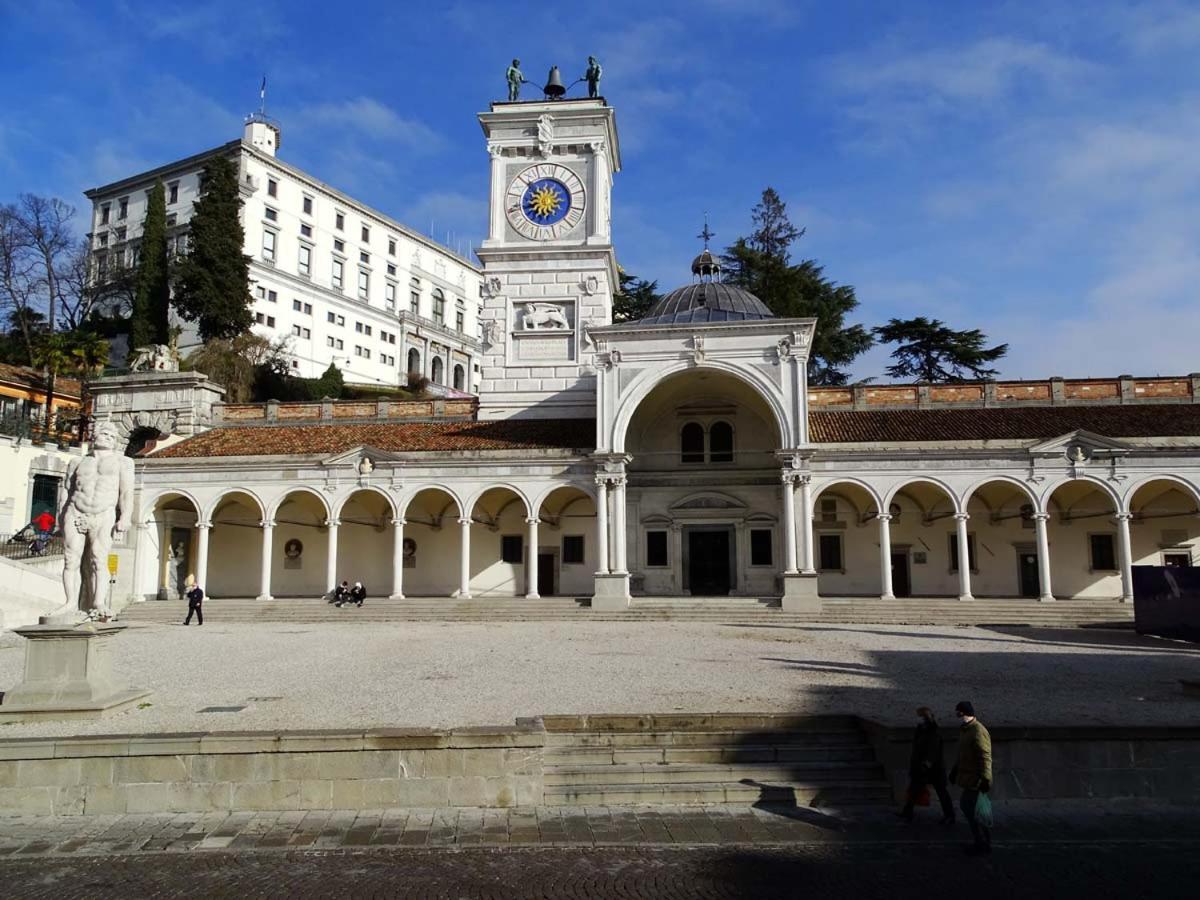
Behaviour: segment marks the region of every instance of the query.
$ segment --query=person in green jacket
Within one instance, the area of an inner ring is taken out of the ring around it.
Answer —
[[[971,829],[974,842],[968,851],[978,854],[990,853],[991,845],[990,828],[977,819],[976,808],[980,794],[989,794],[992,781],[992,749],[990,733],[976,717],[973,705],[968,701],[961,701],[956,705],[955,710],[961,724],[958,744],[957,761],[950,774],[950,781],[962,789],[960,807]]]

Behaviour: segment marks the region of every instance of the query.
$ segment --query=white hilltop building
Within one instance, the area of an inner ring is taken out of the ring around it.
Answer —
[[[249,257],[255,332],[271,339],[286,338],[293,375],[316,378],[334,362],[349,382],[389,386],[404,385],[410,372],[426,376],[438,392],[474,393],[479,386],[481,273],[473,262],[279,158],[282,131],[273,121],[257,114],[247,120],[242,138],[84,193],[93,204],[90,237],[99,278],[119,261],[131,266],[136,259],[150,189],[161,179],[166,190],[169,237],[173,251],[186,249],[187,228],[206,162],[218,155],[235,161],[243,203],[244,251]],[[196,330],[185,322],[179,347],[185,355],[199,343]]]
[[[639,322],[611,324],[615,269],[609,195],[621,158],[614,111],[601,99],[495,103],[480,117],[491,165],[490,218],[481,271],[305,179],[251,139],[215,151],[239,153],[255,186],[246,213],[255,256],[266,230],[279,226],[275,267],[256,262],[256,276],[280,297],[255,304],[290,328],[293,288],[328,293],[333,215],[345,210],[348,288],[320,308],[386,325],[387,306],[353,297],[359,226],[371,228],[371,290],[386,282],[387,240],[398,241],[396,285],[420,278],[423,304],[434,286],[466,302],[473,328],[476,284],[483,287],[480,349],[460,345],[480,364],[479,397],[403,402],[212,405],[212,427],[150,447],[140,457],[133,599],[171,596],[184,573],[194,573],[212,597],[317,597],[341,579],[363,580],[374,597],[581,597],[598,609],[620,609],[639,597],[777,597],[785,610],[811,611],[847,597],[1129,600],[1135,564],[1191,566],[1200,538],[1200,376],[813,388],[805,379],[815,320],[775,318],[757,298],[726,283],[707,251],[693,261],[691,282],[667,295]],[[310,187],[317,203],[313,282],[295,273],[297,205]],[[429,326],[422,320],[399,320],[396,356]],[[149,173],[126,188],[93,192],[99,208],[124,189],[134,203]],[[280,219],[262,221],[272,178],[278,179]],[[178,170],[181,190],[193,191],[194,160]]]

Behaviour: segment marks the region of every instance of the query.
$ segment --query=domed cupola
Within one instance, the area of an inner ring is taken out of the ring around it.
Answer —
[[[704,250],[692,261],[693,282],[670,292],[653,305],[637,324],[650,326],[710,322],[757,320],[775,318],[764,303],[748,291],[722,282],[720,259],[708,249],[708,241],[713,235],[706,222],[701,236],[705,243]]]

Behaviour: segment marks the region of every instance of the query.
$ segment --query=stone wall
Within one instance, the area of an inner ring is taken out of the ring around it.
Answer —
[[[994,792],[998,804],[1007,800],[1152,798],[1174,802],[1200,801],[1200,727],[1081,727],[992,727]],[[907,788],[912,729],[889,727],[866,721],[862,723],[885,770],[897,800],[902,800]],[[957,728],[942,728],[947,772],[956,759]]]
[[[530,724],[512,727],[476,727],[443,731],[427,729],[376,730],[363,732],[325,731],[215,733],[14,740],[0,742],[0,808],[9,814],[46,815],[264,810],[355,809],[390,807],[506,807],[542,803],[544,729]]]

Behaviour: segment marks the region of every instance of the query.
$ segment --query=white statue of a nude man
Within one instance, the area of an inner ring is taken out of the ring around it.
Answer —
[[[63,578],[66,601],[50,618],[83,618],[77,614],[83,609],[84,597],[90,597],[90,607],[94,614],[104,617],[111,616],[107,588],[107,559],[114,539],[119,539],[129,529],[132,516],[135,474],[133,461],[117,449],[119,441],[118,431],[112,422],[101,422],[96,424],[90,454],[72,463],[67,474],[65,499],[58,518],[63,536],[65,556]],[[87,590],[81,596],[81,587],[86,581]]]

